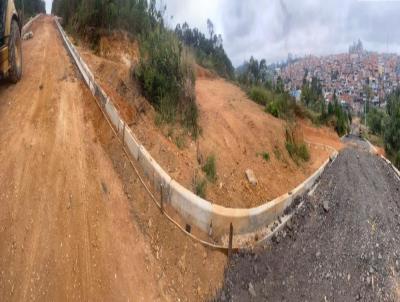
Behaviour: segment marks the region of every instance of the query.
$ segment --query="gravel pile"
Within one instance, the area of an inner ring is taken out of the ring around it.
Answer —
[[[378,157],[365,152],[365,145],[353,137],[352,146],[343,151],[329,169],[322,175],[319,185],[312,196],[303,196],[304,205],[297,211],[290,223],[266,245],[256,250],[240,252],[234,256],[226,273],[224,284],[215,301],[399,301],[400,263],[400,183],[394,175],[393,171]]]

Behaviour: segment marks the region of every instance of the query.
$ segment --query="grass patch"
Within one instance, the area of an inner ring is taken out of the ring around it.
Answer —
[[[270,156],[269,152],[265,152],[267,151],[260,153],[255,154],[258,156],[256,157],[261,156],[262,156],[262,157],[265,161],[269,161],[270,160]]]
[[[203,171],[206,175],[208,180],[213,183],[215,182],[217,178],[216,169],[216,160],[214,155],[209,155],[211,156],[208,156],[206,161],[202,168]]]
[[[382,136],[375,135],[371,133],[367,134],[369,135],[366,135],[368,140],[374,145],[379,147],[384,148],[384,141]]]
[[[186,141],[184,135],[180,134],[182,135],[178,135],[175,139],[176,140],[174,140],[177,147],[182,150],[183,149],[186,147]]]
[[[274,151],[274,155],[276,159],[280,161],[282,158],[281,150],[277,147],[275,147],[273,153]]]
[[[286,141],[285,145],[288,153],[293,160],[298,164],[300,160],[301,161],[306,162],[310,160],[310,154],[307,146],[303,141],[298,139],[293,128],[287,128],[286,131]]]
[[[271,92],[266,89],[262,87],[256,86],[252,86],[254,87],[251,87],[248,93],[249,98],[255,102],[261,105],[266,105],[269,99],[271,99]]]
[[[134,71],[134,75],[138,80],[141,86],[143,93],[155,108],[158,114],[156,124],[167,123],[172,124],[178,122],[189,130],[193,137],[197,139],[198,133],[198,111],[196,103],[194,63],[193,59],[187,50],[183,48],[174,33],[161,27],[157,27],[146,35],[143,35],[140,40],[140,61],[137,68]]]
[[[206,179],[202,178],[200,178],[196,177],[194,180],[194,184],[195,194],[200,197],[202,198],[206,198],[206,193],[207,183]]]
[[[288,142],[287,140],[286,144],[286,148],[291,158],[297,163],[298,163],[298,160],[302,160],[302,161],[306,162],[310,160],[310,155],[307,147],[306,144],[302,143],[303,144],[296,144],[292,142]]]

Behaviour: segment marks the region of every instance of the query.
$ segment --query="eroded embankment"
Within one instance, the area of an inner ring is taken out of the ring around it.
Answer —
[[[113,99],[124,118],[140,141],[171,177],[178,181],[187,188],[194,191],[194,179],[196,174],[203,174],[199,161],[204,162],[210,154],[216,156],[217,171],[218,177],[215,183],[208,182],[206,196],[208,200],[227,207],[248,208],[260,205],[291,190],[301,183],[320,167],[323,162],[328,158],[331,151],[319,146],[310,145],[311,159],[309,163],[296,164],[288,155],[285,145],[285,136],[286,126],[285,122],[266,114],[260,106],[250,101],[238,87],[204,72],[200,73],[195,86],[200,113],[200,123],[202,134],[198,142],[194,142],[182,129],[176,126],[156,126],[156,114],[151,106],[140,94],[138,87],[132,79],[130,61],[137,62],[137,44],[123,38],[108,37],[102,39],[100,56],[95,55],[83,47],[78,48],[100,84]],[[298,126],[305,139],[312,142],[321,141],[336,148],[341,148],[341,144],[336,134],[327,128],[316,129],[304,121],[299,121]],[[253,169],[259,182],[255,188],[249,184],[245,175],[246,169]],[[265,160],[262,155],[267,152],[271,159]]]

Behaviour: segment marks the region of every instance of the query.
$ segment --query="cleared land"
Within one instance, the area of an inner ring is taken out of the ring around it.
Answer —
[[[129,164],[89,91],[82,83],[64,48],[52,18],[43,16],[32,27],[34,38],[23,43],[24,72],[22,81],[15,86],[1,83],[0,90],[0,301],[178,301],[202,301],[213,295],[216,289],[221,284],[226,255],[206,249],[190,240],[168,222],[153,205]]]
[[[344,140],[349,147],[342,151],[335,162],[323,175],[319,185],[312,196],[305,196],[303,206],[294,217],[293,221],[265,247],[251,252],[241,253],[235,256],[226,275],[225,284],[216,300],[221,301],[399,301],[400,263],[400,251],[398,243],[400,239],[400,181],[391,168],[380,158],[367,152],[369,145],[355,137],[349,137]]]
[[[133,61],[133,69],[138,58],[138,45],[123,35],[115,32],[114,36],[102,38],[98,55],[80,46],[81,52],[107,93],[112,95],[124,117],[128,121],[135,134],[153,156],[170,175],[188,188],[194,190],[194,177],[202,174],[199,162],[204,162],[210,154],[216,156],[217,178],[216,183],[207,183],[207,199],[215,203],[229,207],[247,208],[257,206],[275,198],[291,190],[305,180],[328,158],[331,151],[314,145],[310,145],[311,162],[297,164],[289,157],[285,145],[285,122],[265,113],[262,107],[249,100],[243,91],[234,85],[214,76],[202,67],[197,70],[196,92],[202,133],[197,144],[178,126],[156,125],[156,113],[146,100],[140,96],[139,89],[132,79],[130,60]],[[326,144],[338,149],[342,147],[338,137],[333,131],[325,127],[316,128],[304,121],[298,121],[297,129],[307,141]],[[246,179],[245,172],[248,168],[254,171],[259,183],[256,187],[251,186]],[[269,155],[269,160],[264,160],[263,155],[266,151]]]

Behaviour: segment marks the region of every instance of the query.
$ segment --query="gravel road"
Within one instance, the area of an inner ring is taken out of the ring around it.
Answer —
[[[400,215],[400,182],[392,169],[378,157],[367,152],[368,146],[353,135],[343,140],[349,146],[341,153],[333,164],[323,175],[317,188],[312,195],[303,197],[304,204],[295,215],[291,223],[271,242],[256,250],[238,253],[233,258],[225,277],[224,285],[218,296],[217,301],[400,301]]]

